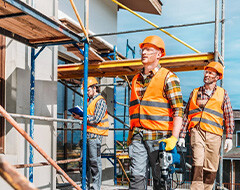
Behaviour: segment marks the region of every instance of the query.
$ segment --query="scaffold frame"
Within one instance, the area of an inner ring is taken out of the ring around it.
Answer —
[[[13,11],[8,15],[1,15],[0,19],[17,18],[29,16],[34,20],[36,20],[46,27],[51,28],[58,34],[62,34],[54,38],[47,37],[40,39],[27,38],[19,33],[6,27],[5,29],[1,24],[0,27],[0,33],[6,36],[18,41],[31,47],[31,77],[30,100],[30,116],[33,116],[30,120],[30,137],[26,138],[36,147],[38,146],[30,140],[33,139],[34,119],[40,119],[38,118],[34,118],[34,101],[35,85],[34,87],[35,79],[35,60],[44,49],[46,46],[61,45],[73,45],[80,53],[84,58],[84,65],[68,65],[68,68],[64,68],[65,73],[71,67],[76,70],[82,72],[80,78],[84,78],[84,94],[87,95],[87,84],[88,76],[112,77],[121,76],[127,76],[126,72],[116,73],[113,75],[105,75],[101,73],[97,75],[89,72],[89,70],[105,68],[110,65],[111,66],[107,69],[119,66],[120,63],[122,67],[128,67],[131,71],[130,64],[135,64],[137,68],[136,70],[142,67],[139,59],[129,60],[117,60],[117,54],[115,47],[112,53],[109,53],[107,56],[102,54],[102,56],[106,56],[110,61],[102,60],[102,63],[98,65],[89,65],[89,52],[90,46],[88,38],[89,37],[83,26],[82,27],[86,38],[83,38],[63,25],[53,20],[19,0],[1,0],[0,3],[9,6]],[[220,61],[224,66],[224,35],[225,31],[224,27],[225,19],[225,0],[222,0],[221,21],[219,18],[219,4],[220,0],[215,0],[215,18],[214,49],[214,53],[207,53],[206,58],[201,60],[201,65],[197,67],[194,65],[185,69],[183,71],[190,70],[201,70],[207,63],[210,60]],[[86,162],[87,156],[86,152],[87,136],[87,96],[84,96],[84,103],[83,110],[84,108],[83,123],[83,155],[82,160],[83,164],[82,175],[82,186],[84,190],[86,187]],[[116,151],[116,139],[114,134],[114,184],[117,184],[116,175],[116,165],[118,161]],[[193,56],[192,60],[201,55],[199,51],[178,39],[173,38],[198,53]],[[0,113],[15,126],[17,125],[5,111],[2,107]],[[172,35],[139,15],[138,16],[156,28],[161,30],[166,34],[172,36]],[[61,70],[63,67],[59,66],[59,79],[67,79],[76,77],[76,75],[65,77],[61,74]],[[77,190],[81,188],[67,176],[63,173],[66,178]],[[220,167],[220,188],[222,188],[222,156],[221,156]],[[219,23],[221,23],[221,52],[219,49]],[[55,162],[50,159],[45,154],[45,158],[52,163],[57,170],[61,171],[58,167]],[[116,85],[114,85],[114,111],[117,103],[116,98]],[[33,154],[30,148],[30,156],[29,160],[30,168],[32,167],[33,162],[32,158]],[[116,114],[115,110],[113,114],[114,122],[114,133],[116,129]],[[178,59],[176,57],[168,62],[165,60],[167,65]],[[33,173],[31,169],[29,180],[32,182]],[[183,70],[175,68],[172,66],[173,71],[181,71]],[[36,53],[34,48],[39,48],[41,49]],[[116,0],[111,0],[116,3],[121,6]],[[84,50],[78,44],[83,44]],[[125,126],[129,126],[124,121],[122,121]],[[89,10],[84,10],[87,15]],[[116,84],[116,78],[114,78],[114,84]],[[207,24],[205,22],[197,24]],[[221,149],[221,155],[224,154]],[[136,15],[133,11],[129,11]],[[221,82],[221,86],[223,86],[223,82]],[[62,122],[66,122],[66,120],[62,120]],[[131,75],[136,73],[131,72]],[[126,102],[123,103],[126,107]],[[22,135],[25,132],[21,131]],[[126,7],[127,10],[130,10]]]

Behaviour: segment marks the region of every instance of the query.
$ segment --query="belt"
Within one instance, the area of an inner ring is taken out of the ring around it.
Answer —
[[[101,140],[102,136],[103,135],[100,135],[92,133],[87,133],[87,139],[93,139],[100,138]]]
[[[135,132],[144,132],[142,131],[150,132],[151,131],[152,133],[153,130],[142,128],[144,127],[133,127],[132,131],[133,130]],[[171,131],[162,131],[158,130],[158,133],[163,133],[161,134],[166,135],[171,134]]]
[[[151,140],[151,137],[152,133],[157,132],[155,133],[158,133],[153,135],[157,135],[158,140],[160,138],[166,138],[170,136],[171,136],[172,132],[170,131],[155,131],[147,129],[140,127],[134,127],[133,130],[133,140],[139,140],[141,141],[143,139],[147,140],[147,139]],[[150,139],[148,138],[149,136],[150,138]]]

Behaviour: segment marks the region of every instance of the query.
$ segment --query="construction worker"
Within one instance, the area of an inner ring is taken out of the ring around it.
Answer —
[[[87,120],[87,169],[88,183],[89,189],[96,190],[100,190],[101,188],[102,171],[101,154],[101,145],[103,136],[108,136],[109,125],[108,118],[107,109],[107,105],[105,99],[101,96],[100,91],[98,85],[97,87],[98,81],[93,77],[88,77],[88,89],[87,93],[88,97]],[[73,118],[83,120],[83,118],[78,115],[73,114]],[[92,177],[91,188],[90,186],[90,173]]]
[[[133,78],[132,83],[131,100],[129,109],[131,130],[129,134],[128,143],[130,143],[129,150],[129,156],[131,160],[130,169],[131,176],[130,177],[130,183],[129,188],[133,190],[145,190],[148,179],[148,167],[150,163],[152,169],[153,183],[153,189],[158,190],[163,188],[159,178],[160,173],[156,172],[156,164],[158,160],[159,144],[159,140],[165,139],[166,145],[166,150],[172,150],[175,146],[177,142],[182,123],[183,109],[183,104],[182,95],[180,87],[180,82],[177,76],[168,70],[160,66],[159,61],[161,57],[165,56],[165,46],[163,40],[157,36],[148,36],[143,42],[139,44],[141,51],[141,60],[144,67],[142,71]]]
[[[219,162],[220,150],[223,132],[223,124],[225,124],[226,132],[226,139],[224,147],[225,151],[227,152],[232,149],[232,137],[234,129],[234,124],[233,113],[228,94],[223,88],[217,86],[216,84],[218,80],[223,78],[223,66],[218,62],[211,62],[206,66],[204,68],[204,86],[202,86],[193,90],[189,98],[188,104],[187,104],[183,121],[183,127],[180,134],[180,138],[178,144],[181,146],[185,146],[185,142],[184,138],[186,134],[187,128],[190,130],[191,141],[192,157],[193,161],[192,168],[192,180],[191,189],[196,190],[203,189],[208,190],[212,190],[214,181],[217,173]]]

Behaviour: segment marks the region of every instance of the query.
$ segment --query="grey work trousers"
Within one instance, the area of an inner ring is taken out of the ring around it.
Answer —
[[[91,138],[87,139],[87,183],[88,189],[95,190],[99,190],[101,189],[102,171],[101,152],[101,149],[102,137],[100,136],[95,137],[97,138]],[[92,184],[91,182],[92,179]]]
[[[162,139],[155,140],[151,140],[143,141],[141,135],[137,134],[133,138],[131,145],[129,147],[129,156],[131,160],[130,169],[130,182],[129,189],[132,190],[145,190],[147,186],[148,170],[149,166],[149,164],[152,169],[153,183],[153,189],[155,190],[159,190],[165,188],[161,186],[159,178],[161,173],[156,171],[161,171],[155,167],[157,167],[157,165],[156,164],[158,160],[159,152],[159,145],[158,141]]]

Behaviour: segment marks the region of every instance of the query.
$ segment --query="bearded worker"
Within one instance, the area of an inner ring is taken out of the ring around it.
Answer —
[[[220,154],[220,150],[222,139],[224,125],[226,129],[226,138],[224,146],[225,151],[227,152],[232,149],[232,137],[234,129],[234,121],[232,108],[228,94],[225,90],[217,85],[217,81],[223,78],[223,66],[218,62],[210,62],[204,69],[204,86],[194,89],[191,94],[187,105],[185,111],[183,123],[183,126],[178,144],[181,146],[185,146],[185,137],[187,129],[189,129],[193,163],[192,166],[192,179],[191,190],[199,190],[203,189],[208,190],[212,190],[218,169]]]

